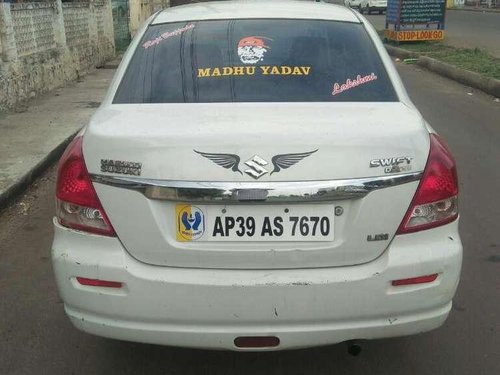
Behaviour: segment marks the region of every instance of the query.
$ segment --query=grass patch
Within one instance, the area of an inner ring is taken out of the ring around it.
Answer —
[[[431,57],[437,60],[448,63],[457,67],[481,74],[485,76],[500,80],[500,59],[491,56],[487,51],[477,48],[458,48],[447,45],[440,41],[430,41],[426,42],[402,42],[398,44],[390,43],[397,47]],[[384,41],[384,31],[379,31],[380,36]]]
[[[416,42],[412,43],[401,43],[398,47],[411,51],[419,53],[467,70],[479,73],[486,76],[500,79],[500,59],[494,57],[484,50],[477,48],[458,48],[447,45],[441,42]]]

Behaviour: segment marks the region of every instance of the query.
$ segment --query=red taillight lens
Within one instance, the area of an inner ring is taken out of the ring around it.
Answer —
[[[86,278],[80,277],[76,277],[77,280],[79,284],[86,286],[104,287],[109,288],[120,288],[122,287],[122,283],[120,282],[95,279]]]
[[[413,285],[419,284],[430,283],[436,280],[438,276],[438,274],[434,274],[430,275],[422,276],[417,277],[404,279],[394,280],[390,283],[394,286],[398,286]]]
[[[443,225],[455,220],[458,216],[458,182],[455,162],[451,153],[441,138],[434,134],[430,134],[430,150],[428,159],[423,176],[412,202],[398,230],[397,234],[410,233]]]
[[[234,341],[235,346],[239,348],[270,348],[279,346],[280,342],[279,338],[274,336],[261,336],[257,337],[249,336],[243,337],[237,337]]]
[[[76,137],[69,145],[60,160],[56,188],[57,205],[56,210],[56,214],[61,225],[75,229],[108,236],[115,236],[115,233],[97,196],[84,162],[82,150],[82,137]]]

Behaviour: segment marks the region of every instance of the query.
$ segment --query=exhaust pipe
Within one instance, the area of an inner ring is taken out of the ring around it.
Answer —
[[[351,341],[347,342],[347,351],[350,355],[355,357],[360,355],[362,350],[362,347],[360,343],[356,341]]]

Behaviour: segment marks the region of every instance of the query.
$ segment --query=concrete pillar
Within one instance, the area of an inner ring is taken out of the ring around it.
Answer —
[[[94,4],[94,0],[90,0],[89,3],[89,40],[94,49],[97,50],[98,46],[98,40],[97,23],[96,10]]]
[[[66,50],[67,48],[66,34],[65,30],[63,13],[62,2],[61,0],[55,0],[54,4],[55,4],[54,32],[55,40],[57,47],[62,50]]]
[[[12,20],[11,11],[11,6],[10,2],[0,2],[0,36],[2,49],[1,50],[1,57],[2,61],[7,62],[14,62],[18,60],[17,50]]]
[[[170,5],[170,0],[129,0],[130,17],[129,22],[129,29],[132,37],[133,37],[142,24],[149,18],[149,16],[158,10],[168,8]]]
[[[115,48],[114,31],[113,21],[112,6],[111,0],[105,0],[105,8],[102,10],[105,12],[104,21],[104,33],[107,40],[111,43],[113,52]]]
[[[141,19],[141,0],[129,0],[129,30],[132,37],[133,37],[139,28],[140,27]]]

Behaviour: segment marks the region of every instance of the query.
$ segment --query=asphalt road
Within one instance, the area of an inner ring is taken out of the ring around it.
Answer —
[[[446,11],[445,32],[445,43],[458,47],[474,48],[476,47],[485,49],[498,58],[500,58],[500,12],[485,12],[450,10]],[[385,15],[368,15],[367,17],[377,30],[381,30],[385,28],[385,22],[386,16]]]
[[[474,92],[460,85],[412,66],[400,65],[400,70],[412,97],[426,118],[448,141],[456,156],[461,183],[461,232],[465,249],[463,275],[450,317],[442,328],[419,336],[367,342],[360,357],[349,357],[343,345],[297,351],[264,353],[243,353],[190,350],[107,340],[82,333],[73,328],[64,315],[62,305],[55,288],[50,261],[50,247],[52,236],[51,218],[54,211],[53,193],[55,176],[53,168],[18,202],[0,214],[0,374],[183,374],[267,374],[382,374],[386,375],[437,374],[469,375],[500,374],[500,238],[498,189],[500,185],[500,103],[479,92]]]

